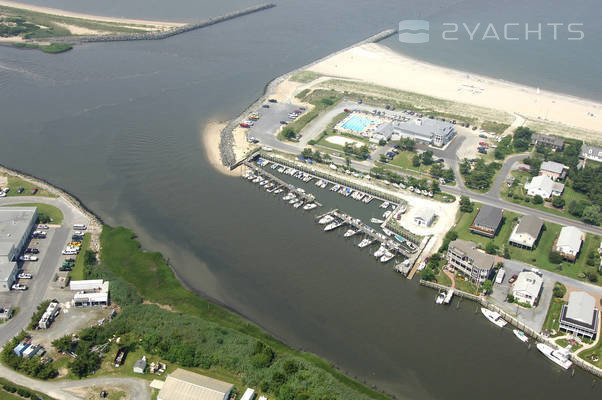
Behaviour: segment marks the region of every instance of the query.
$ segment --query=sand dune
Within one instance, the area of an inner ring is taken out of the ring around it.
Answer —
[[[602,133],[602,104],[566,95],[559,94],[496,79],[467,73],[426,63],[407,57],[379,44],[365,44],[330,57],[310,67],[309,70],[327,75],[348,78],[453,101],[501,110],[521,115],[531,119],[560,123],[568,126]]]

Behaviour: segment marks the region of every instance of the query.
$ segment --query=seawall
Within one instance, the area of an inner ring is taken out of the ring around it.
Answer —
[[[260,107],[279,84],[286,80],[291,76],[298,72],[308,68],[326,59],[355,47],[370,43],[374,43],[382,40],[395,34],[397,31],[393,29],[388,29],[367,38],[361,41],[337,51],[278,77],[267,83],[261,96],[241,113],[238,117],[230,121],[226,127],[221,131],[221,139],[219,147],[222,163],[224,166],[229,167],[236,163],[236,158],[233,150],[234,140],[232,132],[237,125],[244,120],[247,115],[252,111]]]
[[[275,3],[265,3],[236,11],[217,17],[212,17],[196,23],[189,24],[170,30],[159,32],[133,33],[129,34],[92,36],[74,36],[55,38],[52,39],[53,42],[63,42],[75,44],[79,43],[102,42],[127,41],[140,40],[159,40],[168,38],[172,36],[203,28],[233,19],[275,7]]]

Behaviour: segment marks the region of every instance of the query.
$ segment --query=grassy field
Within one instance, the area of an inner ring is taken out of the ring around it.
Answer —
[[[22,203],[18,204],[10,204],[5,207],[38,207],[38,215],[40,216],[44,215],[49,217],[52,221],[51,224],[56,225],[61,225],[63,221],[63,213],[57,208],[51,205],[40,203]]]
[[[82,244],[80,252],[76,257],[74,268],[70,271],[69,275],[71,278],[71,280],[85,280],[84,271],[85,264],[84,266],[85,254],[86,250],[89,249],[91,237],[91,233],[85,233],[84,237],[82,241]]]
[[[321,74],[311,71],[309,71],[305,70],[307,71],[302,71],[293,75],[290,79],[291,81],[303,83],[308,83],[322,76]]]
[[[602,339],[599,339],[596,346],[582,351],[577,355],[584,360],[602,369]],[[598,357],[598,361],[596,362],[593,361],[592,356]]]
[[[21,397],[14,394],[12,394],[1,389],[0,390],[0,400],[13,400],[22,399]]]
[[[542,330],[548,330],[550,331],[555,330],[557,333],[559,330],[559,321],[561,310],[563,305],[568,303],[560,299],[553,297],[551,300],[547,315],[545,321],[543,325]]]
[[[437,283],[438,283],[445,286],[451,287],[452,282],[450,277],[448,276],[444,273],[442,268],[440,268],[438,273],[435,278],[436,278]]]
[[[135,288],[140,295],[148,301],[167,306],[174,311],[200,318],[206,321],[212,322],[262,340],[278,352],[302,358],[332,377],[347,388],[361,394],[374,399],[387,399],[388,397],[367,387],[337,371],[326,361],[312,354],[298,351],[291,348],[269,335],[258,327],[235,314],[215,304],[205,300],[182,287],[160,253],[141,251],[139,243],[135,240],[133,232],[125,228],[114,228],[105,226],[101,236],[102,247],[101,256],[102,264],[109,268],[110,272],[119,277]],[[129,370],[126,366],[125,371]]]
[[[18,177],[11,175],[6,175],[8,181],[7,185],[10,189],[6,197],[19,196],[31,196],[31,190],[38,187],[33,184]],[[57,197],[56,195],[52,194],[45,190],[39,189],[35,196],[50,197]],[[24,188],[24,190],[21,194],[17,193],[18,188]]]
[[[11,386],[15,388],[20,389],[19,388],[27,390],[30,394],[34,394],[36,396],[40,399],[45,400],[53,400],[53,398],[49,396],[42,393],[36,391],[32,388],[27,388],[16,384],[10,381],[0,377],[0,400],[8,400],[23,399],[23,397],[18,396],[16,393],[12,394],[2,389],[3,386]],[[31,398],[34,399],[33,395]]]
[[[586,195],[575,191],[566,184],[562,196],[566,204],[564,209],[558,209],[552,206],[550,202],[545,202],[542,204],[535,204],[531,201],[526,203],[527,192],[523,185],[532,178],[528,172],[522,171],[512,171],[512,175],[518,183],[517,187],[511,188],[505,186],[501,192],[501,197],[506,200],[511,202],[557,215],[579,221],[579,218],[570,214],[567,210],[568,204],[572,201],[589,201]],[[521,195],[522,199],[517,199],[513,197],[509,197],[510,192],[516,193]]]
[[[475,294],[477,293],[478,288],[476,285],[471,282],[467,280],[463,280],[459,279],[456,275],[455,282],[455,286],[457,289],[468,293]]]

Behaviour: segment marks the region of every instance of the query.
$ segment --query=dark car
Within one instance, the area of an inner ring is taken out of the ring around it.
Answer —
[[[35,248],[27,248],[25,251],[26,254],[39,254],[39,249]]]
[[[18,189],[17,192],[18,193],[20,194],[23,193],[25,189],[21,187],[21,188]]]
[[[508,281],[509,283],[513,283],[517,280],[518,276],[515,274],[513,275],[512,275],[510,279]]]
[[[61,266],[60,268],[59,266],[59,271],[72,271],[72,267],[68,266]]]
[[[262,105],[263,108],[270,108],[270,105],[266,104]]]
[[[397,144],[393,146],[395,149],[400,149],[400,145]]]
[[[38,188],[33,188],[30,193],[33,195],[34,195],[38,192]]]
[[[285,125],[289,124],[288,123],[287,121],[283,120],[282,121],[281,119],[280,124]]]
[[[272,98],[267,100],[271,103],[277,103],[277,100]]]
[[[477,128],[477,126],[473,126],[472,129],[474,132]]]

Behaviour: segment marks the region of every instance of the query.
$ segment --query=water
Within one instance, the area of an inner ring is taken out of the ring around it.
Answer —
[[[342,126],[341,128],[356,131],[354,132],[361,133],[369,125],[377,122],[378,121],[368,118],[362,117],[358,115],[352,115]]]
[[[216,174],[206,161],[199,134],[208,119],[230,119],[260,95],[269,79],[394,25],[401,19],[442,17],[453,14],[472,18],[493,15],[502,20],[503,10],[539,18],[540,14],[584,16],[589,20],[601,19],[596,1],[583,1],[576,5],[558,2],[489,2],[498,9],[490,15],[483,1],[325,2],[288,0],[271,10],[159,42],[90,44],[58,56],[0,47],[0,162],[37,175],[73,192],[109,223],[133,227],[145,247],[162,251],[188,286],[237,310],[290,344],[324,356],[350,374],[400,398],[429,399],[528,397],[532,398],[601,397],[600,383],[591,389],[592,377],[578,370],[574,378],[556,369],[550,362],[517,341],[509,330],[498,331],[476,311],[474,303],[462,302],[460,308],[435,306],[435,292],[407,281],[343,238],[321,232],[310,217],[257,190],[255,186]],[[427,46],[401,46],[392,37],[387,44],[428,60],[519,81],[535,78],[541,87],[600,99],[599,47],[592,41],[558,51],[547,45],[536,46],[530,51],[524,46],[458,43],[451,47],[432,42]],[[167,3],[159,1],[104,2],[55,0],[43,4],[130,17],[190,20],[252,4],[246,1],[202,3],[185,0]],[[601,39],[598,26],[591,38]]]

